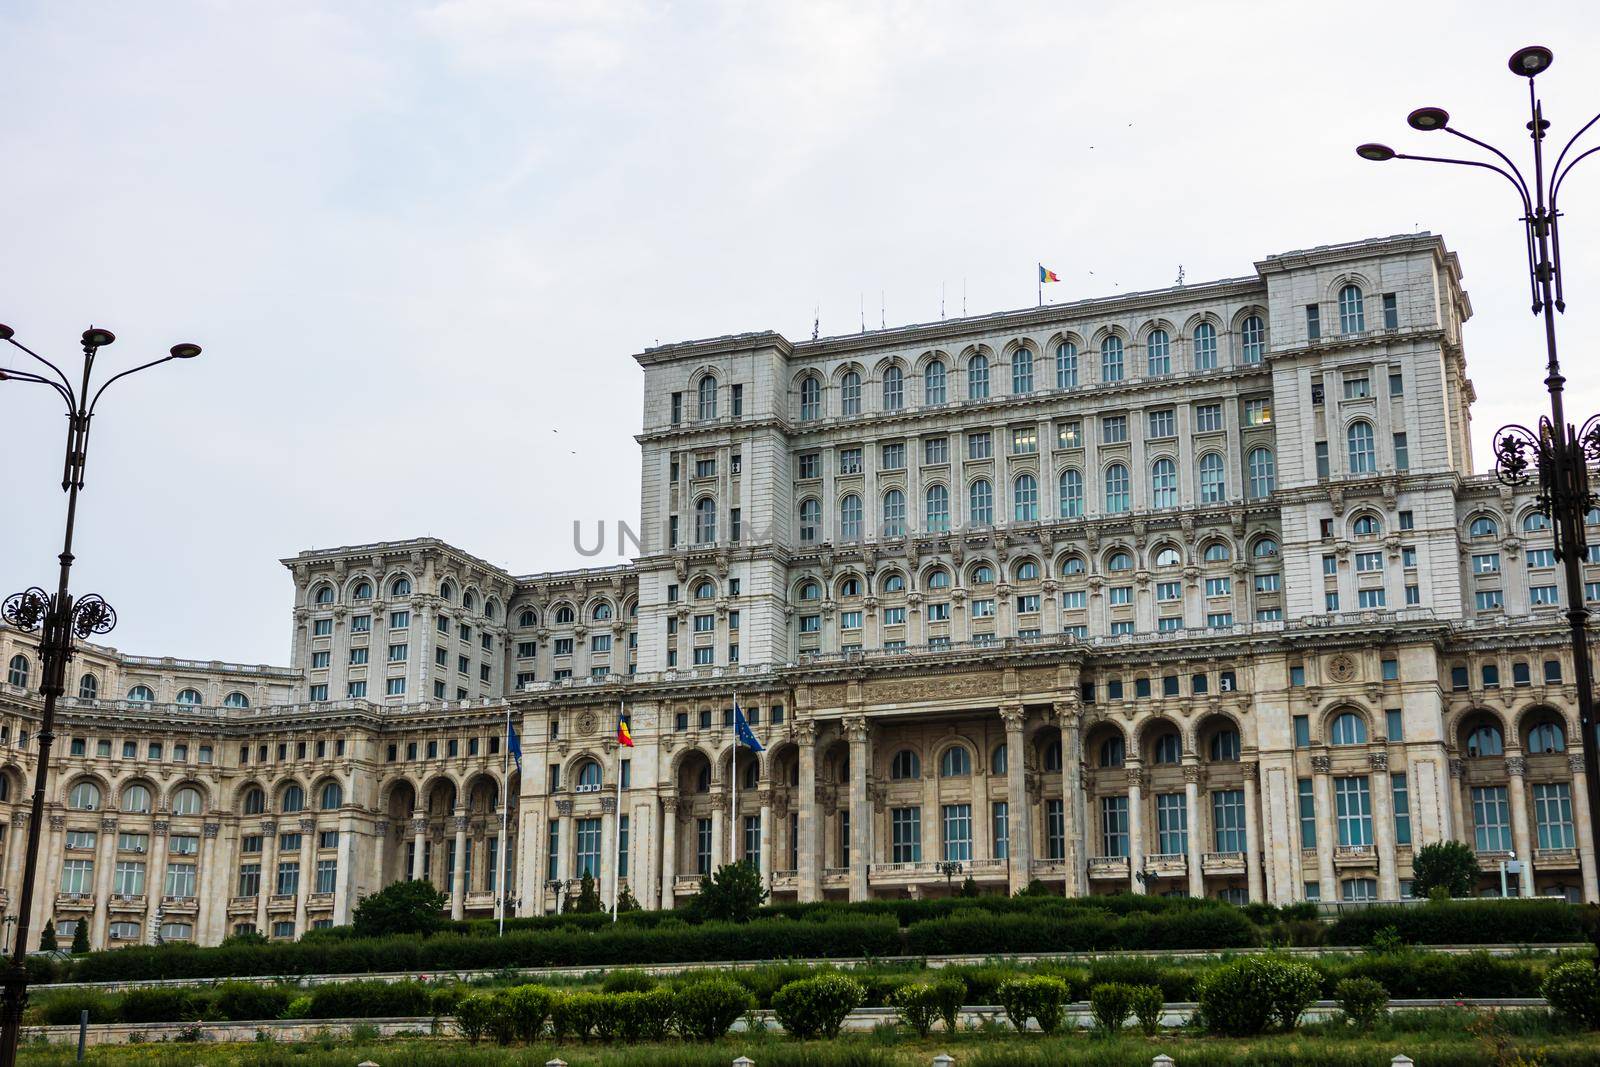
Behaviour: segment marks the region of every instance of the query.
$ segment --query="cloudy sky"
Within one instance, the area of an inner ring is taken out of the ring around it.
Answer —
[[[1525,97],[1503,63],[1528,37],[1526,8],[1504,2],[1381,6],[1220,3],[655,3],[609,0],[72,3],[14,0],[0,7],[0,83],[4,83],[0,318],[36,347],[68,359],[91,321],[119,334],[105,361],[119,367],[188,339],[207,353],[117,385],[97,418],[73,586],[107,594],[123,615],[114,643],[131,652],[259,662],[286,661],[291,585],[278,559],[303,549],[434,534],[518,573],[574,565],[573,519],[637,522],[639,374],[629,354],[653,343],[764,327],[806,337],[818,304],[825,334],[858,330],[863,293],[869,322],[936,319],[943,285],[951,313],[1030,305],[1038,259],[1060,272],[1059,300],[1191,281],[1244,274],[1266,253],[1429,228],[1460,253],[1477,315],[1467,329],[1481,469],[1493,427],[1541,408],[1541,334],[1528,309],[1514,201],[1499,179],[1462,170],[1359,162],[1350,148],[1372,137],[1423,151],[1445,147],[1403,127],[1411,106],[1446,105],[1462,127],[1524,152]],[[64,502],[56,484],[62,421],[42,388],[0,384],[0,586],[52,585]],[[1562,322],[1576,411],[1600,410],[1600,367],[1586,351],[1600,322],[1600,160],[1568,186],[1568,314]],[[1542,82],[1556,134],[1567,135],[1600,108],[1592,74],[1600,27],[1590,3],[1541,4],[1540,35],[1558,58]]]

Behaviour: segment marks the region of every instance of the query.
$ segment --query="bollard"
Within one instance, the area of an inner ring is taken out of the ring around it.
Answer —
[[[732,1061],[732,1067],[755,1067],[755,1062],[748,1057],[741,1055]]]
[[[546,1062],[545,1067],[568,1067],[567,1062],[557,1058],[556,1058]]]
[[[370,1060],[360,1062],[356,1067],[380,1067],[377,1063]]]
[[[953,1067],[955,1060],[947,1053],[941,1053],[932,1059],[932,1067]]]
[[[78,1042],[76,1058],[79,1063],[85,1060],[86,1048],[87,1027],[89,1018],[89,1012],[86,1008],[80,1011]]]
[[[1414,1067],[1414,1061],[1402,1053],[1393,1057],[1391,1061],[1391,1067]]]
[[[1174,1067],[1175,1063],[1173,1058],[1163,1053],[1154,1057],[1152,1061],[1151,1067]]]

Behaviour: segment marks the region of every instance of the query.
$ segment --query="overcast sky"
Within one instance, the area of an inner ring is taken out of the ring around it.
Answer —
[[[1506,4],[980,3],[655,4],[617,0],[67,3],[12,0],[0,7],[0,84],[4,84],[0,317],[35,347],[68,360],[90,322],[116,330],[108,369],[193,339],[206,354],[117,385],[96,419],[73,588],[103,592],[122,613],[111,642],[133,653],[285,663],[292,587],[278,559],[304,549],[434,534],[517,573],[578,565],[572,521],[638,521],[640,376],[630,354],[651,343],[763,328],[808,337],[817,304],[824,334],[858,330],[863,293],[870,323],[926,321],[962,305],[975,314],[1032,304],[1036,260],[1059,272],[1058,301],[1154,287],[1245,274],[1268,253],[1429,228],[1460,254],[1476,313],[1466,333],[1480,470],[1493,428],[1543,408],[1541,331],[1529,309],[1513,195],[1493,174],[1356,159],[1351,146],[1371,138],[1426,152],[1447,147],[1403,126],[1411,106],[1441,104],[1467,129],[1525,155],[1525,95],[1504,64],[1536,20],[1557,61],[1540,82],[1561,140],[1600,108],[1593,72],[1600,25],[1591,3]],[[57,478],[62,421],[45,389],[0,383],[0,591],[53,582],[64,507]],[[1575,415],[1600,409],[1600,369],[1591,353],[1600,316],[1600,159],[1567,186],[1567,288],[1575,306],[1561,322]]]

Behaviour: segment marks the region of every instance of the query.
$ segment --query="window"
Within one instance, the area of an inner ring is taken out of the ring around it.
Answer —
[[[1320,309],[1318,304],[1310,304],[1305,306],[1305,316],[1308,340],[1315,341],[1320,339]]]
[[[97,698],[98,690],[98,681],[96,676],[92,674],[86,674],[81,677],[78,696],[82,700],[93,700]],[[11,684],[20,684],[14,682]]]
[[[1368,739],[1365,720],[1359,715],[1353,712],[1343,712],[1335,717],[1330,727],[1330,743],[1335,746],[1365,744]]]
[[[882,406],[885,411],[896,411],[904,408],[904,374],[899,366],[890,366],[885,370],[882,382]]]
[[[1365,331],[1363,294],[1358,285],[1348,284],[1341,289],[1338,298],[1340,318],[1340,333],[1353,333]]]
[[[924,459],[924,465],[930,466],[947,464],[949,460],[949,439],[945,437],[925,439],[923,443]]]
[[[992,443],[991,434],[987,431],[967,434],[967,459],[976,460],[988,459],[992,457]]]
[[[1374,878],[1349,878],[1341,881],[1340,886],[1342,900],[1348,902],[1370,902],[1377,900],[1377,884]]]
[[[1369,780],[1367,776],[1337,777],[1334,783],[1338,844],[1345,847],[1356,846],[1368,846],[1372,845],[1371,810]]]
[[[986,479],[980,478],[973,481],[969,488],[969,511],[968,518],[971,524],[977,526],[988,526],[993,524],[993,495],[991,483]]]
[[[1033,475],[1024,473],[1017,478],[1014,484],[1014,522],[1033,522],[1039,519],[1037,482]]]
[[[1409,471],[1409,451],[1407,433],[1400,432],[1393,434],[1393,443],[1396,471]]]
[[[1260,364],[1264,356],[1265,338],[1264,322],[1259,315],[1249,315],[1241,325],[1241,350],[1242,362],[1246,364]]]
[[[1068,468],[1061,473],[1059,485],[1060,501],[1059,510],[1061,518],[1074,518],[1081,517],[1083,513],[1083,480],[1082,473],[1076,469]]]
[[[897,470],[904,470],[906,466],[904,442],[893,442],[882,445],[880,469],[888,471]]]
[[[1306,849],[1316,849],[1316,826],[1315,803],[1312,778],[1300,778],[1298,782],[1298,812],[1300,827],[1301,848]]]
[[[707,375],[700,380],[697,389],[698,411],[698,419],[702,421],[712,420],[717,417],[717,381],[713,376]]]
[[[1130,481],[1127,467],[1120,463],[1113,463],[1105,469],[1105,512],[1110,513],[1126,513],[1130,507]]]
[[[1376,461],[1372,425],[1364,420],[1356,420],[1347,428],[1347,450],[1349,471],[1354,474],[1374,473],[1376,467]]]
[[[943,858],[947,861],[970,861],[972,857],[972,841],[971,808],[970,804],[947,804],[942,806],[943,850]]]
[[[1203,322],[1196,327],[1193,334],[1194,369],[1199,370],[1214,370],[1217,366],[1217,336],[1215,327],[1211,324]]]
[[[1147,414],[1147,438],[1153,439],[1162,438],[1171,438],[1176,436],[1175,410],[1171,408],[1149,410]]]
[[[178,790],[174,795],[171,806],[172,814],[177,815],[196,815],[200,813],[202,804],[202,798],[199,790],[191,786],[187,786]]]
[[[1128,853],[1128,798],[1124,796],[1101,797],[1101,855],[1108,857],[1126,857]]]
[[[196,894],[196,863],[168,863],[164,884],[164,892],[166,896],[184,899],[193,899]]]
[[[965,747],[959,745],[955,745],[945,750],[940,761],[940,776],[945,778],[958,777],[968,777],[971,773],[971,755]]]
[[[730,400],[731,414],[735,417],[743,416],[743,384],[732,384],[730,388]],[[735,458],[734,473],[738,472],[737,456]]]
[[[1170,458],[1160,458],[1151,467],[1151,506],[1155,508],[1175,508],[1178,502],[1176,466]]]
[[[1078,384],[1078,353],[1076,345],[1071,342],[1064,341],[1058,344],[1056,351],[1056,385],[1057,389],[1075,388]]]
[[[1539,849],[1575,849],[1575,840],[1570,790],[1569,783],[1559,783],[1536,784],[1533,788],[1535,819]]]
[[[1227,728],[1216,731],[1210,739],[1208,747],[1208,758],[1214,762],[1239,762],[1241,751],[1241,740],[1237,729]]]
[[[1248,455],[1249,492],[1252,499],[1262,499],[1271,495],[1275,488],[1275,464],[1273,452],[1266,447],[1259,447],[1251,450]]]
[[[1195,409],[1195,432],[1219,432],[1224,429],[1223,420],[1223,407],[1219,404],[1198,404]]]
[[[968,386],[968,400],[986,399],[989,395],[989,365],[987,357],[980,353],[972,356],[969,361],[967,370]]]
[[[1535,726],[1529,731],[1527,747],[1528,753],[1535,755],[1559,753],[1565,750],[1564,732],[1558,724],[1546,722]]]
[[[945,364],[940,360],[936,359],[929,362],[924,371],[924,402],[930,406],[947,403],[946,372]]]
[[[1466,748],[1469,757],[1481,757],[1500,756],[1504,754],[1503,738],[1499,728],[1491,724],[1482,724],[1475,728],[1468,737]]]
[[[1153,749],[1153,762],[1159,765],[1178,765],[1181,760],[1181,738],[1175,733],[1167,733],[1157,738]],[[1148,696],[1148,679],[1139,679],[1146,691],[1139,695]]]
[[[1218,852],[1243,852],[1248,850],[1245,822],[1243,790],[1221,790],[1212,793],[1213,837],[1214,850]]]
[[[1243,401],[1243,424],[1248,427],[1254,427],[1270,425],[1272,421],[1272,412],[1270,400],[1266,398],[1250,398]]]
[[[1225,470],[1223,460],[1220,454],[1212,452],[1202,456],[1199,462],[1199,494],[1201,503],[1221,503],[1225,498]]]
[[[1559,604],[1559,594],[1557,585],[1534,585],[1529,588],[1531,606],[1535,607],[1548,606],[1555,606]]]
[[[1104,445],[1127,443],[1128,438],[1127,417],[1123,415],[1112,415],[1101,418],[1101,440]]]
[[[1411,845],[1411,833],[1408,779],[1405,773],[1396,772],[1391,775],[1391,790],[1396,844]]]
[[[895,863],[921,863],[920,831],[921,825],[921,807],[903,807],[891,809],[891,830],[892,834],[891,861]]]
[[[1012,354],[1012,394],[1030,394],[1034,388],[1034,360],[1032,351],[1026,347],[1020,347]]]
[[[1347,374],[1343,377],[1343,395],[1345,400],[1367,399],[1371,396],[1369,375],[1365,371]]]
[[[297,894],[299,882],[299,863],[295,861],[284,861],[277,864],[277,875],[275,885],[275,894],[282,896],[292,896]]]
[[[1149,335],[1146,341],[1147,363],[1147,374],[1152,377],[1163,376],[1172,373],[1169,334],[1163,329],[1155,329]]]
[[[1511,851],[1513,847],[1506,787],[1502,786],[1472,787],[1471,794],[1476,850],[1480,852],[1498,852]]]
[[[814,376],[808,376],[802,379],[800,386],[800,418],[804,421],[812,421],[820,418],[822,413],[822,391],[820,379]]]
[[[898,489],[892,489],[883,497],[883,512],[881,534],[886,537],[903,537],[906,532],[906,509],[904,493]]]
[[[1171,855],[1187,853],[1187,812],[1184,794],[1173,794],[1159,794],[1155,797],[1157,821],[1157,851],[1162,854]]]
[[[1112,334],[1102,340],[1100,347],[1101,357],[1101,380],[1107,382],[1121,381],[1124,376],[1124,360],[1123,343],[1120,337]]]

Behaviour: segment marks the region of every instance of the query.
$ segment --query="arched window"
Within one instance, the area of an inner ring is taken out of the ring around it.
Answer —
[[[818,582],[807,580],[800,585],[799,592],[799,599],[803,602],[819,600],[821,594],[821,588]]]
[[[925,497],[925,531],[932,533],[948,532],[949,528],[949,492],[947,487],[941,484],[935,484],[928,487]]]
[[[1491,538],[1498,537],[1498,525],[1493,518],[1486,516],[1478,516],[1472,520],[1469,530],[1469,536],[1473,538]]]
[[[1008,762],[1008,744],[1002,743],[991,752],[990,775],[1001,776],[1007,774]]]
[[[447,602],[454,602],[455,590],[453,584],[448,580],[441,582],[439,595],[441,599]]]
[[[1170,458],[1160,458],[1151,467],[1151,506],[1155,508],[1175,508],[1178,503],[1176,466]]]
[[[30,662],[24,655],[16,654],[10,659],[8,667],[7,680],[9,684],[18,687],[27,687],[30,671]]]
[[[980,353],[972,356],[969,361],[967,370],[968,382],[968,399],[972,400],[985,399],[989,397],[989,363],[987,357]]]
[[[493,620],[498,617],[498,606],[496,600],[490,599],[485,603],[484,614],[488,619]]]
[[[1352,422],[1347,430],[1347,450],[1349,471],[1354,474],[1373,473],[1376,469],[1376,458],[1372,425],[1368,421],[1358,419]]]
[[[10,778],[4,775],[0,775],[0,802],[5,802],[10,800],[11,794],[11,782]]]
[[[1105,485],[1105,512],[1110,513],[1122,513],[1130,510],[1130,481],[1127,467],[1120,463],[1113,463],[1106,468],[1104,477]]]
[[[199,790],[191,785],[181,788],[174,794],[171,807],[172,815],[196,815],[200,813],[202,805],[202,796]]]
[[[696,791],[702,793],[710,792],[711,782],[711,769],[708,763],[701,766],[698,772],[696,782]]]
[[[1265,340],[1264,322],[1258,315],[1250,315],[1241,324],[1241,361],[1246,364],[1260,364],[1264,358]]]
[[[1212,370],[1217,368],[1217,335],[1215,327],[1210,322],[1202,322],[1194,329],[1193,336],[1194,366],[1196,370]]]
[[[573,608],[567,604],[561,604],[557,609],[555,613],[555,622],[559,625],[570,625],[576,621],[576,614]]]
[[[370,582],[362,581],[356,584],[352,593],[353,599],[359,601],[368,600],[372,598],[372,586]]]
[[[891,779],[896,780],[913,780],[920,777],[920,762],[916,753],[908,749],[903,749],[895,753],[891,761]]]
[[[942,754],[940,764],[940,775],[945,778],[956,777],[965,777],[971,775],[971,757],[969,752],[965,747],[958,745],[953,745]]]
[[[1352,525],[1352,531],[1355,537],[1376,537],[1382,534],[1382,525],[1376,516],[1365,514],[1356,518]]]
[[[464,610],[469,612],[474,610],[476,606],[476,598],[472,592],[468,591],[463,596],[462,605]]]
[[[1331,723],[1330,736],[1330,744],[1337,746],[1344,746],[1368,743],[1368,734],[1365,719],[1354,712],[1347,711],[1336,716]]]
[[[613,617],[613,610],[611,605],[607,602],[601,601],[595,605],[592,611],[592,620],[598,622],[609,622]]]
[[[1122,736],[1113,736],[1106,739],[1100,746],[1098,766],[1102,768],[1112,768],[1124,766],[1125,762],[1125,742]]]
[[[1340,290],[1338,302],[1339,306],[1341,333],[1350,333],[1365,331],[1364,314],[1364,302],[1362,290],[1356,284],[1347,284]]]
[[[906,534],[906,506],[904,494],[900,489],[891,489],[883,496],[882,528],[881,532],[884,537],[900,537]]]
[[[1261,537],[1253,543],[1253,555],[1257,558],[1269,558],[1276,557],[1279,552],[1279,544],[1273,537]]]
[[[945,590],[950,588],[951,580],[950,572],[942,568],[935,568],[928,573],[926,582],[928,590]]]
[[[839,510],[841,539],[848,541],[860,539],[862,535],[863,519],[863,507],[861,499],[857,494],[848,494],[841,500]]]
[[[1169,732],[1162,734],[1156,738],[1153,748],[1153,762],[1159,765],[1174,765],[1181,762],[1181,737],[1176,733]]]
[[[192,688],[187,688],[180,691],[176,697],[176,702],[181,705],[198,706],[202,701],[202,696],[198,691]]]
[[[887,411],[894,411],[901,410],[904,406],[905,399],[904,392],[904,373],[900,367],[892,365],[885,369],[882,381],[882,408]]]
[[[1039,580],[1039,567],[1036,561],[1030,560],[1024,560],[1015,567],[1013,577],[1016,582],[1030,582]]]
[[[1121,381],[1124,376],[1123,342],[1119,336],[1109,335],[1101,341],[1101,381],[1110,382]]]
[[[1073,342],[1065,341],[1058,344],[1056,351],[1056,385],[1057,389],[1074,388],[1078,385],[1078,350]]]
[[[714,583],[709,580],[704,580],[696,584],[694,591],[694,598],[697,600],[707,600],[714,599],[716,594],[716,589]]]
[[[973,481],[969,488],[969,513],[968,518],[971,525],[978,526],[989,526],[993,524],[993,493],[991,483],[986,479],[980,478]]]
[[[1469,758],[1500,756],[1504,754],[1503,738],[1500,730],[1497,726],[1485,723],[1475,728],[1468,737],[1466,747]]]
[[[862,588],[860,578],[853,576],[847,576],[840,581],[839,588],[839,597],[843,599],[857,598],[861,596]]]
[[[1034,360],[1032,350],[1026,347],[1020,347],[1012,354],[1012,394],[1028,394],[1034,390]]]
[[[851,370],[843,375],[840,382],[841,413],[846,416],[852,416],[861,414],[861,379],[858,372]]]
[[[343,800],[342,786],[336,782],[326,782],[320,791],[319,802],[321,810],[335,810],[342,806]]]
[[[822,396],[820,380],[814,376],[808,376],[802,379],[800,386],[800,419],[807,421],[815,420],[821,418]]]
[[[799,513],[799,538],[802,543],[816,542],[820,537],[821,511],[820,502],[813,498],[807,498],[801,502]]]
[[[700,544],[707,544],[716,541],[716,506],[714,500],[706,496],[695,503],[695,543]]]
[[[143,814],[151,812],[151,790],[146,786],[139,783],[133,783],[123,788],[120,809],[123,813]]]
[[[1207,544],[1203,555],[1204,561],[1209,563],[1226,562],[1231,559],[1231,551],[1225,543],[1218,541]]]
[[[1240,759],[1241,751],[1240,736],[1237,730],[1229,728],[1219,730],[1211,736],[1208,745],[1208,758],[1214,762],[1236,762]]]
[[[1114,573],[1130,571],[1133,567],[1133,560],[1131,555],[1124,551],[1117,551],[1107,558],[1107,570]]]
[[[149,704],[154,703],[154,695],[152,690],[148,686],[142,685],[136,685],[129,690],[127,698],[129,702]]]
[[[884,593],[900,593],[905,591],[905,577],[897,571],[891,571],[884,576],[881,586]]]
[[[1540,512],[1535,511],[1527,513],[1522,522],[1523,531],[1529,533],[1543,532],[1550,529],[1550,521],[1547,516]]]
[[[712,375],[705,375],[698,383],[698,417],[700,421],[714,420],[717,416],[717,381]]]
[[[73,786],[69,794],[68,807],[76,810],[93,811],[99,809],[101,802],[101,792],[97,785],[89,781],[80,781]]]
[[[297,784],[291,784],[283,790],[280,811],[287,813],[299,812],[304,809],[305,805],[304,789]]]
[[[1047,772],[1060,772],[1063,768],[1063,758],[1062,745],[1059,740],[1052,740],[1044,748],[1042,754],[1042,767]]]
[[[1248,456],[1249,492],[1252,499],[1265,499],[1275,490],[1275,460],[1271,450],[1264,447],[1250,449]]]
[[[537,616],[535,611],[531,609],[525,609],[518,615],[518,624],[520,628],[530,628],[537,626]]]
[[[580,793],[599,792],[602,786],[602,771],[600,766],[595,760],[587,760],[581,764],[578,772],[575,791]]]
[[[78,694],[79,698],[85,700],[93,700],[98,698],[98,679],[93,673],[86,673],[81,677]]]
[[[1147,374],[1152,377],[1164,376],[1171,373],[1170,339],[1166,329],[1155,329],[1149,334],[1146,341],[1147,361]]]
[[[1224,501],[1226,492],[1224,463],[1221,454],[1210,452],[1201,457],[1199,463],[1199,497],[1201,503],[1219,503]]]
[[[1074,468],[1067,468],[1061,473],[1059,486],[1060,498],[1060,518],[1074,518],[1081,517],[1083,513],[1083,498],[1084,490],[1082,473]]]
[[[942,360],[934,359],[927,364],[924,370],[924,403],[930,405],[943,404],[947,402],[946,367]]]
[[[1086,563],[1082,556],[1070,555],[1062,559],[1060,565],[1060,573],[1065,576],[1083,575],[1087,570]]]
[[[390,587],[390,595],[395,597],[408,596],[412,593],[412,584],[410,579],[403,576],[399,576],[392,580]]]
[[[328,605],[334,602],[335,596],[333,588],[327,585],[322,585],[316,590],[315,597],[315,604],[320,605]]]
[[[242,808],[245,815],[263,814],[265,810],[265,795],[263,789],[252,787],[244,795]]]
[[[1037,521],[1039,516],[1037,482],[1032,474],[1024,473],[1017,477],[1014,483],[1014,522],[1030,522]]]
[[[1169,544],[1158,549],[1154,558],[1154,563],[1157,568],[1169,568],[1178,566],[1181,562],[1181,555],[1178,550]]]
[[[1528,733],[1527,754],[1536,755],[1559,753],[1565,750],[1565,736],[1561,726],[1552,722],[1544,722],[1536,725]]]

